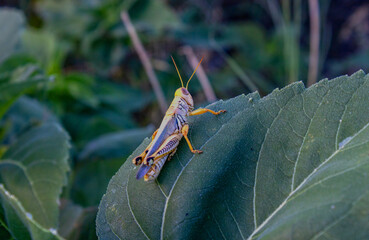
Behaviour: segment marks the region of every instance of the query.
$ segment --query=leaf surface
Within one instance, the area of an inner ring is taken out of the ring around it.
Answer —
[[[69,156],[69,137],[65,131],[56,123],[50,123],[33,128],[20,136],[15,143],[13,143],[5,153],[0,162],[0,181],[4,186],[20,203],[24,209],[35,222],[43,228],[48,229],[57,229],[58,225],[59,205],[59,196],[64,185],[66,184],[67,178],[66,174],[69,170],[69,165],[67,160]],[[7,221],[10,227],[15,227],[11,221]],[[8,206],[2,206],[7,211]]]
[[[63,239],[57,234],[56,229],[50,228],[51,229],[46,229],[37,223],[33,218],[32,214],[28,212],[24,209],[22,205],[16,197],[8,192],[1,183],[0,188],[0,196],[1,202],[6,220],[7,221],[8,229],[12,234],[15,239],[31,239],[46,240]]]
[[[19,39],[20,33],[24,25],[24,17],[21,11],[9,8],[0,8],[0,23],[1,21],[0,30],[1,33],[0,38],[0,63],[12,53]]]
[[[30,64],[19,66],[12,69],[8,69],[4,68],[0,70],[0,118],[2,118],[5,113],[18,98],[18,97],[42,83],[44,83],[49,80],[36,65]],[[14,59],[9,59],[10,62],[6,61],[2,64],[6,66]]]
[[[368,225],[369,153],[369,78],[361,71],[349,77],[345,76],[330,80],[323,80],[307,89],[300,83],[294,83],[261,99],[255,94],[235,98],[224,102],[220,101],[209,107],[215,109],[227,109],[227,113],[219,116],[201,115],[190,119],[190,138],[196,148],[205,152],[199,156],[191,154],[186,143],[182,141],[174,158],[165,165],[157,181],[151,184],[135,180],[136,170],[130,160],[140,153],[150,141],[146,139],[130,157],[111,180],[107,191],[101,202],[97,223],[100,239],[139,239],[302,239],[334,237],[360,239],[369,237]]]

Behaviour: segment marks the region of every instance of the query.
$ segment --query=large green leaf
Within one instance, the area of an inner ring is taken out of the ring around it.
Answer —
[[[7,123],[7,129],[5,142],[9,143],[16,138],[18,135],[31,127],[40,125],[44,123],[58,122],[58,119],[41,103],[35,99],[24,96],[21,97],[13,104],[4,117],[3,121]]]
[[[0,162],[0,181],[4,186],[20,203],[27,213],[27,217],[38,224],[41,228],[48,229],[57,229],[58,225],[59,205],[59,196],[64,185],[66,184],[67,178],[66,174],[69,169],[68,159],[69,153],[69,138],[66,132],[56,123],[48,123],[32,129],[21,135],[17,141],[10,146],[3,156]],[[7,219],[7,224],[11,230],[12,235],[17,237],[17,230],[20,221],[24,222],[21,216],[17,214],[18,218]],[[25,226],[29,223],[23,223],[23,228],[27,228],[32,236],[34,231]],[[8,205],[3,204],[4,211],[11,211]]]
[[[33,64],[27,64],[19,66],[11,66],[14,59],[9,59],[9,61],[5,61],[0,69],[0,119],[18,97],[42,83],[44,83],[49,80],[37,66]],[[10,67],[8,69],[2,66]]]
[[[128,130],[115,133],[105,134],[89,142],[81,152],[79,156],[80,160],[76,165],[73,172],[74,178],[71,194],[75,202],[83,205],[84,206],[97,206],[108,185],[109,181],[114,174],[124,162],[125,158],[129,156],[132,151],[139,145],[142,139],[152,134],[155,129],[151,125],[145,128]]]
[[[105,214],[106,212],[106,203],[105,194],[104,196],[101,200],[98,213],[96,219],[96,231],[99,238],[100,239],[118,240],[119,239],[111,230],[108,222],[107,221]]]
[[[18,42],[21,31],[24,25],[24,17],[21,11],[15,9],[7,8],[0,8],[0,22],[3,24],[0,24],[0,63],[14,51],[14,47]]]
[[[106,134],[94,139],[87,144],[86,145],[79,155],[80,160],[88,160],[101,159],[99,160],[108,159],[115,159],[120,158],[123,156],[128,156],[132,151],[141,141],[140,139],[147,137],[155,131],[152,125],[147,126],[149,127],[143,128],[135,129]]]
[[[30,239],[45,240],[62,239],[57,235],[56,229],[51,228],[47,230],[34,220],[32,214],[26,211],[22,205],[17,198],[6,190],[2,184],[0,184],[0,197],[1,203],[6,221],[7,221],[8,231],[10,231],[15,239]]]
[[[344,239],[360,239],[369,237],[369,191],[369,78],[361,71],[350,77],[344,76],[329,81],[323,80],[306,90],[301,83],[296,83],[260,99],[255,95],[241,96],[224,102],[220,101],[209,107],[213,109],[227,109],[227,113],[220,116],[204,115],[192,118],[190,138],[195,147],[204,151],[200,156],[191,154],[185,142],[181,143],[174,158],[165,165],[157,182],[147,183],[135,179],[136,168],[129,161],[143,150],[150,140],[145,140],[131,156],[112,179],[101,202],[97,222],[99,239],[112,239],[116,237],[123,239],[265,239],[306,239],[332,236]]]

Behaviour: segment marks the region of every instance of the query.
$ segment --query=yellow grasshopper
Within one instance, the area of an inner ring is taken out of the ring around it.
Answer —
[[[199,115],[208,112],[217,115],[227,111],[223,110],[216,112],[209,109],[201,108],[193,111],[194,105],[192,97],[187,88],[189,83],[203,59],[201,59],[187,83],[185,89],[184,87],[182,79],[173,57],[171,57],[180,79],[182,87],[176,90],[174,98],[163,119],[159,128],[153,133],[151,142],[143,152],[132,160],[133,164],[137,165],[141,165],[137,173],[136,178],[140,180],[143,176],[145,181],[152,181],[157,178],[165,162],[173,156],[182,137],[184,136],[192,153],[197,153],[201,155],[202,151],[194,149],[188,137],[188,133],[189,127],[187,119],[188,116]]]

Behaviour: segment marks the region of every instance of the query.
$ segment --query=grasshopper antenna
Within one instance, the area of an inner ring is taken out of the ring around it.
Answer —
[[[190,81],[194,75],[196,71],[200,65],[204,57],[205,56],[203,56],[198,64],[190,78],[187,82],[186,87],[187,90],[188,86],[188,85]]]
[[[175,66],[177,72],[179,76],[182,86],[183,87],[184,87],[182,79],[176,64],[172,56],[171,57],[173,62]]]

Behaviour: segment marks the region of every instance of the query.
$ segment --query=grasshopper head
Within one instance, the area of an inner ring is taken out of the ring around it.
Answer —
[[[191,76],[187,82],[186,87],[184,87],[182,79],[176,64],[173,58],[174,57],[171,57],[174,64],[179,77],[181,81],[182,87],[177,89],[175,93],[175,97],[179,96],[180,97],[185,100],[190,107],[190,109],[193,109],[194,105],[192,97],[188,90],[188,85],[190,81],[194,75],[197,69],[200,65],[203,59],[203,56],[201,59]]]
[[[190,104],[190,107],[193,107],[194,105],[193,99],[191,95],[187,89],[183,87],[179,88],[178,88],[175,93],[175,97],[180,97],[186,101],[189,106]]]

